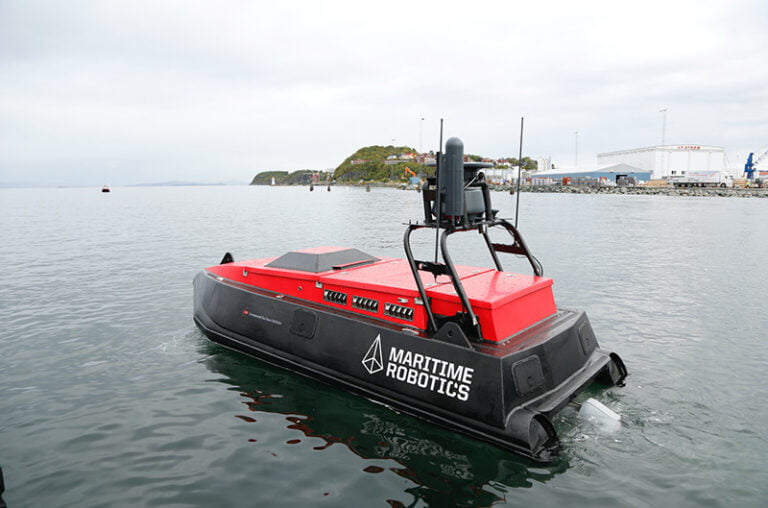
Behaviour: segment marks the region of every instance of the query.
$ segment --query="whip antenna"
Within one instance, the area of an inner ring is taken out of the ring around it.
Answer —
[[[441,117],[440,121],[439,148],[436,159],[435,186],[435,190],[436,194],[435,199],[436,213],[435,213],[437,222],[436,224],[435,247],[435,263],[438,263],[438,256],[439,236],[441,220],[441,202],[440,171],[442,155],[443,137],[443,120]]]
[[[517,181],[516,200],[515,223],[515,229],[518,225],[519,209],[519,201],[521,182],[522,156],[523,133],[524,123],[524,117],[521,117],[520,137],[518,165],[518,174]]]

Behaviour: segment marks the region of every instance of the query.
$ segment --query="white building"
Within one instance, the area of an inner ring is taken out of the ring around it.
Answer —
[[[508,183],[517,178],[518,168],[517,166],[508,166],[509,167],[501,168],[485,168],[482,170],[487,180],[493,184],[501,184]]]
[[[540,171],[548,171],[552,169],[551,157],[541,157],[536,159],[537,161],[537,170]]]
[[[580,169],[580,170],[560,168],[548,171],[539,171],[530,175],[534,183],[546,185],[559,184],[563,182],[565,178],[582,185],[592,182],[596,183],[601,182],[621,183],[621,180],[631,177],[637,181],[647,182],[650,178],[650,171],[622,163],[618,163],[592,169]]]
[[[699,145],[665,145],[601,153],[597,154],[598,166],[622,163],[628,164],[651,172],[652,179],[661,179],[691,171],[727,171],[725,151],[723,147]]]

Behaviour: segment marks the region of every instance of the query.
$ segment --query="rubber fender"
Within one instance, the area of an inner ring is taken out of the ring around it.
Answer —
[[[529,425],[529,444],[534,455],[545,460],[549,459],[556,455],[560,445],[559,439],[552,423],[544,414],[536,414],[532,419]]]
[[[507,426],[507,433],[517,445],[528,450],[525,454],[541,461],[548,462],[556,456],[560,446],[559,439],[553,425],[547,416],[541,413],[535,413],[527,409],[520,408],[511,414]]]
[[[2,496],[5,490],[5,486],[3,477],[2,468],[0,468],[0,508],[6,508],[7,506],[5,502],[3,501]]]
[[[624,381],[628,374],[627,368],[619,355],[611,351],[610,356],[611,361],[605,366],[596,379],[600,383],[611,387],[612,385],[621,387],[624,386]]]

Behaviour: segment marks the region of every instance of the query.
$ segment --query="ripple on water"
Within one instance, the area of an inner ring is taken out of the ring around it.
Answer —
[[[621,353],[631,373],[626,388],[588,391],[624,416],[621,429],[612,435],[579,421],[567,411],[555,422],[563,438],[563,458],[543,468],[494,448],[254,360],[209,345],[191,322],[191,280],[202,267],[218,262],[227,250],[238,259],[274,255],[310,245],[350,245],[380,256],[401,256],[402,223],[422,213],[418,194],[376,189],[370,193],[353,189],[310,193],[304,188],[207,187],[203,188],[116,188],[106,197],[90,189],[1,189],[4,236],[14,240],[0,246],[0,263],[25,269],[5,271],[0,281],[0,459],[5,474],[8,505],[73,506],[175,505],[218,506],[330,505],[451,506],[531,505],[556,506],[754,506],[767,496],[763,472],[768,448],[764,354],[768,323],[750,302],[765,302],[767,231],[744,222],[764,215],[764,205],[754,200],[719,200],[613,196],[524,195],[521,204],[522,232],[554,282],[556,297],[563,307],[586,309],[602,346]],[[457,261],[487,263],[468,236],[451,244]],[[432,257],[432,235],[413,236],[418,256]],[[514,209],[514,197],[493,194],[503,217]],[[282,217],[299,217],[286,228],[269,227]],[[504,257],[504,265],[529,270],[525,265]]]

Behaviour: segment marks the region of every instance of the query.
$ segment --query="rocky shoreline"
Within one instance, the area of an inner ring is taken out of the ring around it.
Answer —
[[[630,195],[692,196],[697,197],[731,197],[754,198],[768,198],[768,188],[723,188],[715,187],[693,188],[659,187],[625,186],[605,187],[546,185],[523,185],[520,190],[524,192],[547,193],[601,194]],[[510,192],[510,185],[494,185],[493,190]]]
[[[523,185],[520,192],[547,193],[594,194],[631,195],[650,195],[673,196],[702,197],[730,197],[753,198],[768,198],[768,188],[723,188],[715,187],[693,188],[626,186],[606,187],[571,185],[567,186],[557,185]],[[334,182],[330,187],[342,186],[378,188],[376,187],[398,188],[402,190],[417,190],[416,187],[399,182],[368,182],[364,183],[350,182]],[[489,185],[490,190],[505,192],[513,192],[517,189],[508,185]],[[327,186],[327,183],[315,184],[315,187],[320,188]]]

